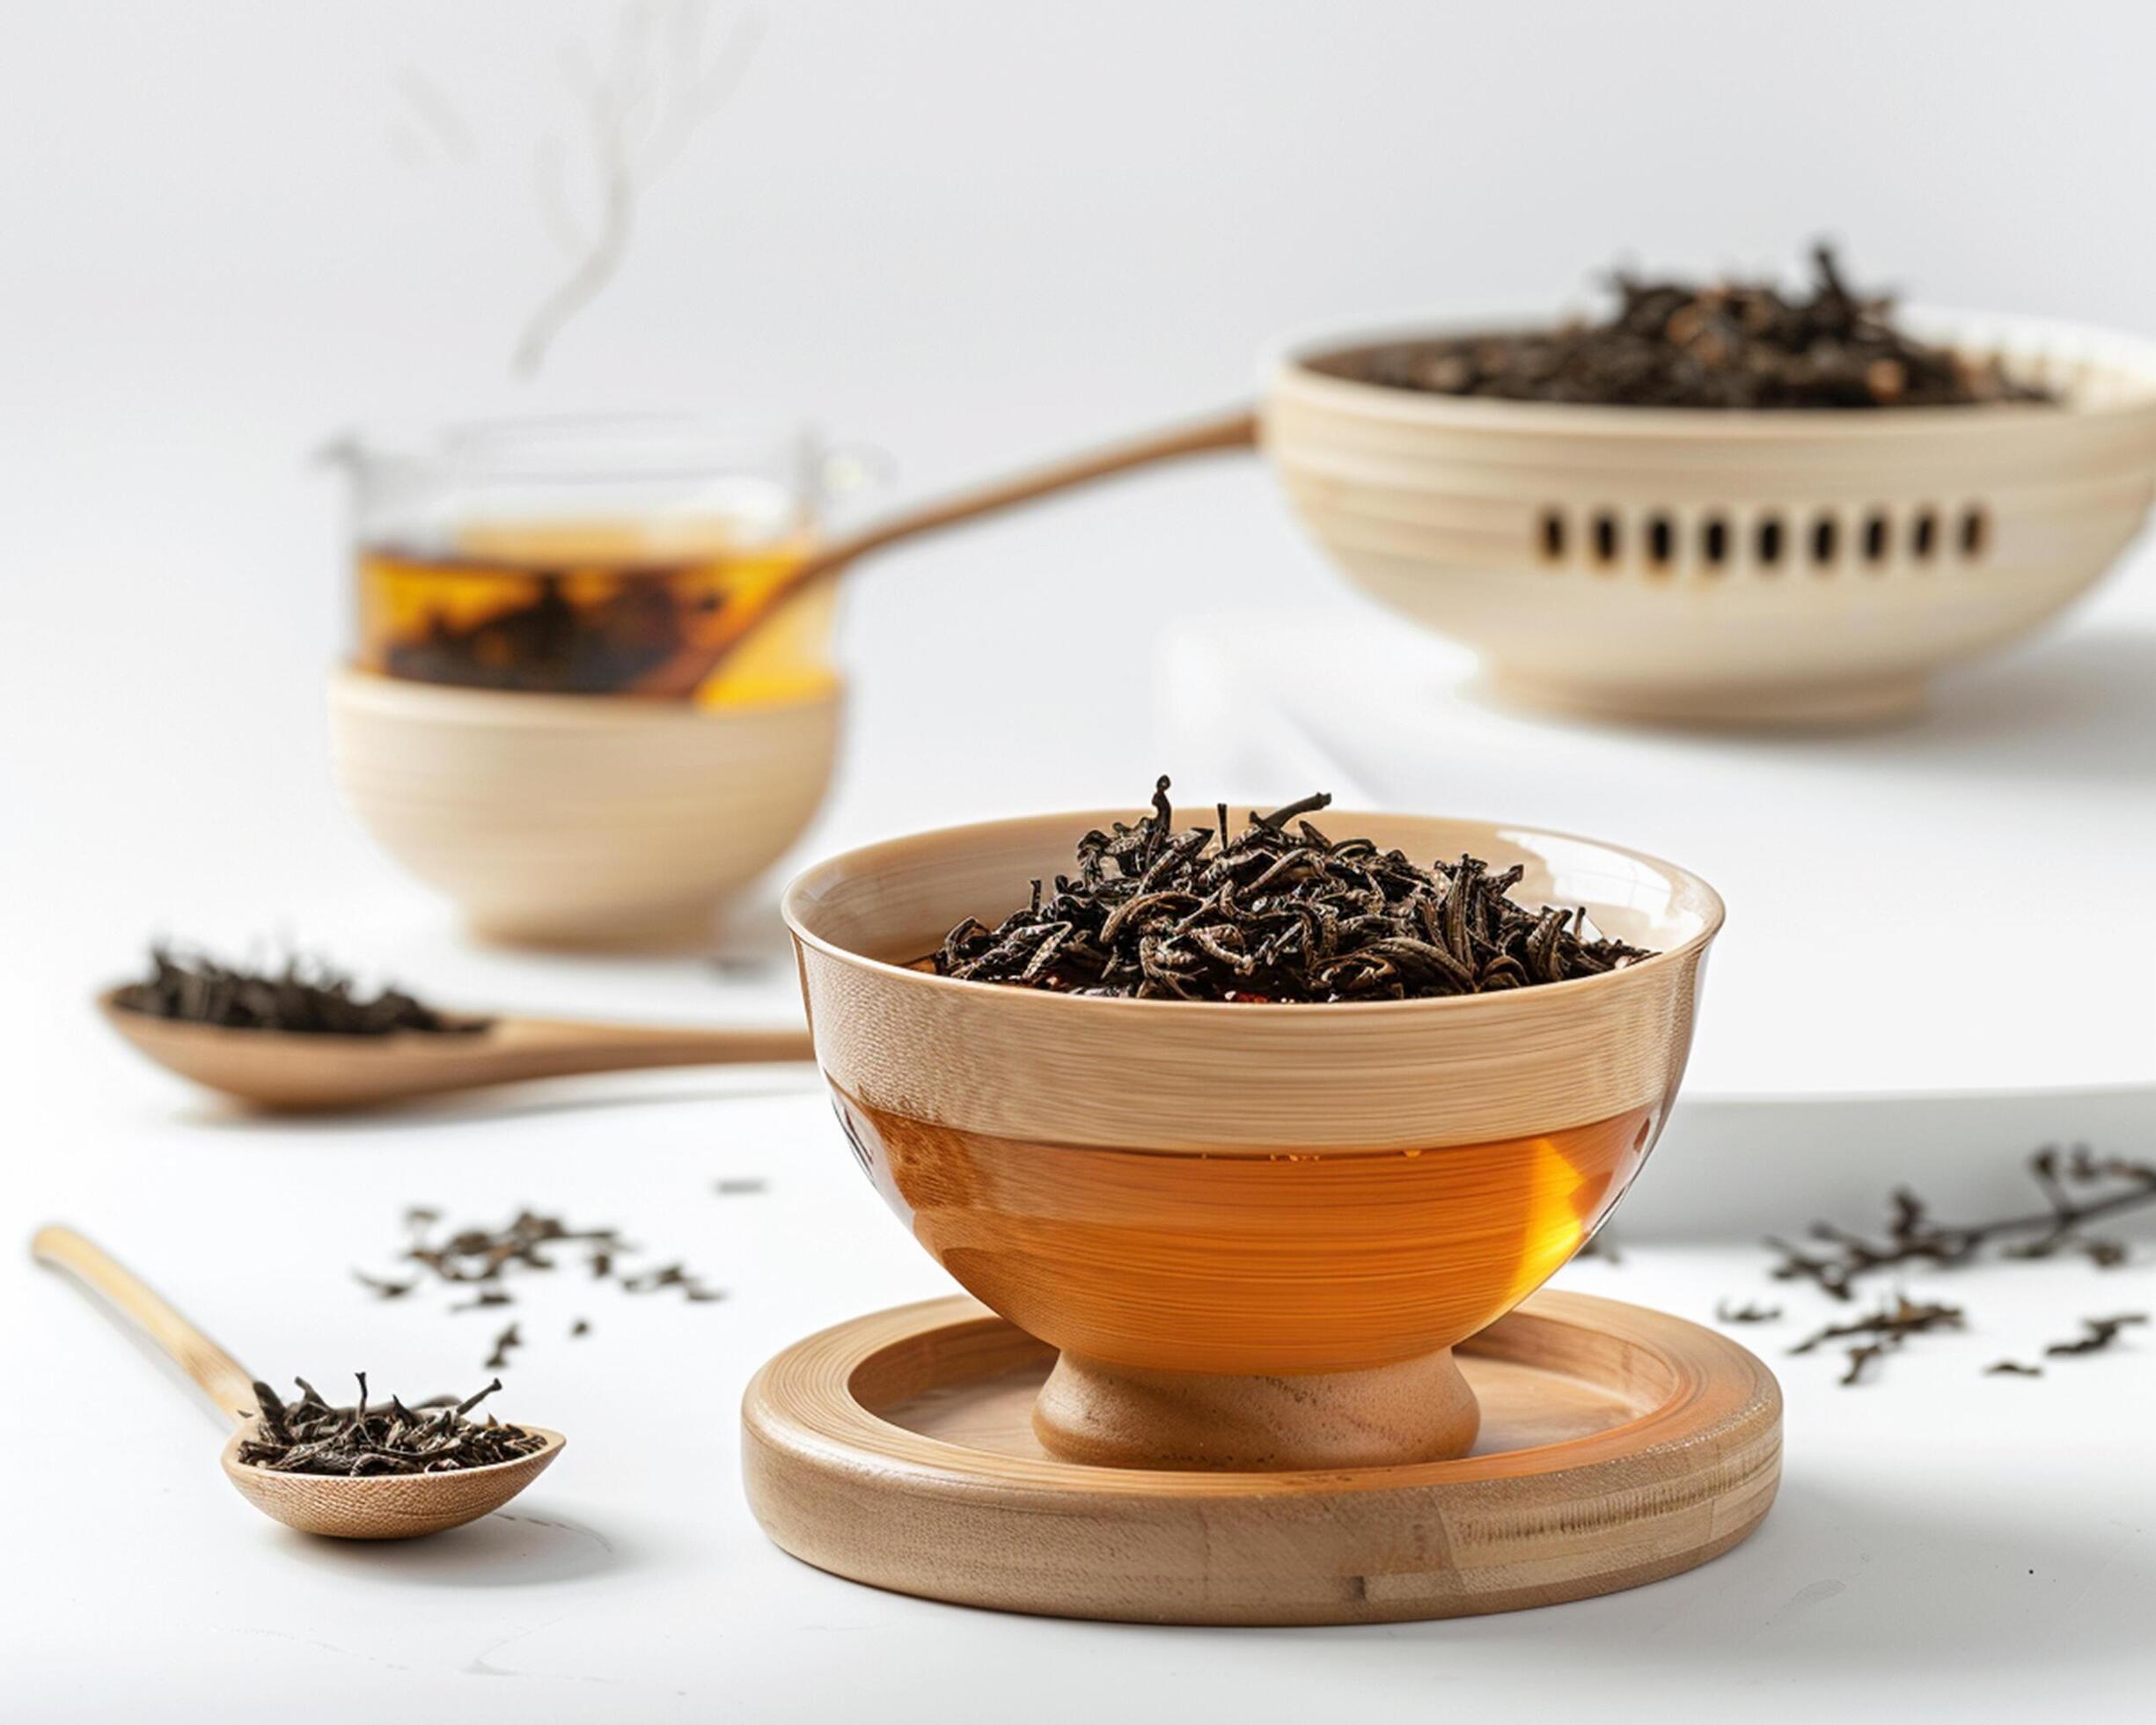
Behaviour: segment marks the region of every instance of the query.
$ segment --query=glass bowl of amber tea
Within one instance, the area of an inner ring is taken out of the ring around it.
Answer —
[[[1719,896],[1694,874],[1643,854],[1575,837],[1451,819],[1327,811],[1322,825],[1425,863],[1470,855],[1521,873],[1513,892],[1523,904],[1581,907],[1588,927],[1652,954],[1603,973],[1453,997],[1282,1002],[1119,998],[957,979],[925,962],[969,916],[993,929],[1040,883],[1073,874],[1073,842],[1138,813],[1098,810],[933,832],[839,855],[796,877],[785,897],[818,1056],[852,1153],[887,1204],[946,1270],[987,1306],[1062,1352],[1033,1419],[1041,1442],[1065,1459],[1134,1466],[1331,1466],[1421,1462],[1465,1452],[1478,1417],[1448,1350],[1509,1311],[1573,1256],[1617,1203],[1654,1145],[1683,1077],[1705,955],[1724,914]]]
[[[639,695],[679,686],[679,666],[715,660],[693,691],[702,705],[759,704],[828,694],[832,684],[829,584],[767,606],[766,597],[808,554],[828,510],[870,472],[862,456],[831,449],[804,429],[764,429],[688,416],[635,415],[476,423],[403,438],[356,438],[343,448],[353,484],[356,607],[353,662],[360,671],[414,682],[496,691],[575,695]]]

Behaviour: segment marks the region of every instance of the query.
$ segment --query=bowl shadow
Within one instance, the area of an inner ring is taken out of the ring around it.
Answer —
[[[1880,1673],[1998,1671],[2146,1660],[2146,1613],[2156,1597],[2156,1556],[2132,1552],[2132,1529],[2109,1519],[2079,1526],[2040,1519],[2011,1500],[1915,1502],[1906,1494],[1859,1492],[1798,1479],[1785,1480],[1776,1505],[1753,1538],[1704,1567],[1630,1591],[1529,1611],[1434,1622],[1316,1629],[1234,1630],[1237,1637],[1352,1636],[1370,1645],[1359,1655],[1377,1668],[1397,1661],[1400,1677],[1426,1672],[1433,1645],[1484,1647],[1529,1661],[1552,1634],[1584,1661],[1616,1672],[1689,1670],[1742,1679],[1803,1666],[1841,1679]],[[2091,1610],[2089,1582],[2102,1572],[2101,1605]]]
[[[1943,674],[1935,685],[1930,710],[1913,724],[1873,737],[1867,748],[1885,763],[1984,779],[2041,781],[2055,783],[2156,785],[2156,628],[2117,626],[2049,639],[1992,660]]]

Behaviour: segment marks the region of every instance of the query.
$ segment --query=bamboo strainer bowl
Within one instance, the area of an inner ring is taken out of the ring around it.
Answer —
[[[1036,878],[1067,870],[1077,836],[1139,811],[1095,811],[946,830],[854,850],[811,868],[785,894],[818,1057],[857,1158],[889,1205],[967,1290],[1062,1354],[1034,1415],[1041,1440],[1067,1459],[1136,1465],[1284,1466],[1379,1464],[1463,1453],[1476,1434],[1475,1404],[1448,1352],[1523,1300],[1582,1244],[1638,1172],[1677,1090],[1691,1037],[1699,973],[1722,907],[1704,881],[1654,858],[1576,839],[1469,822],[1331,811],[1324,823],[1425,860],[1472,854],[1524,869],[1522,902],[1584,903],[1598,928],[1661,955],[1608,975],[1483,996],[1364,1004],[1236,1005],[1094,999],[953,980],[906,967],[969,914],[994,923]]]
[[[2065,326],[1947,313],[1908,314],[1908,326],[1926,338],[2002,363],[2061,393],[2064,405],[1886,410],[1720,411],[1559,406],[1422,394],[1329,375],[1328,364],[1399,339],[1522,326],[1522,319],[1372,326],[1290,341],[1271,367],[1262,440],[1295,510],[1352,583],[1399,613],[1478,650],[1492,689],[1531,704],[1611,718],[1737,724],[1829,723],[1880,719],[1918,707],[1930,674],[2025,635],[2097,580],[2143,525],[2156,485],[2156,344]]]

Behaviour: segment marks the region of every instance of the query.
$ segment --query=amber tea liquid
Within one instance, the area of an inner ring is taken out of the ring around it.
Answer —
[[[362,546],[357,561],[359,666],[392,678],[478,688],[570,694],[631,694],[676,658],[733,634],[740,606],[760,612],[770,591],[809,554],[809,534],[751,546],[729,544],[722,534],[655,536],[649,529],[598,524],[461,528],[448,550],[416,550],[392,545]],[[827,586],[794,597],[757,620],[696,693],[700,704],[732,705],[809,699],[828,693],[834,679],[829,657],[831,596]]]
[[[1360,1370],[1396,1364],[1474,1334],[1523,1299],[1571,1257],[1624,1187],[1654,1140],[1661,1109],[1640,1107],[1597,1123],[1519,1138],[1425,1150],[1220,1155],[1082,1147],[1008,1140],[908,1119],[834,1090],[842,1120],[866,1172],[923,1245],[973,1294],[1030,1333],[1092,1359],[1130,1367],[1236,1373]]]

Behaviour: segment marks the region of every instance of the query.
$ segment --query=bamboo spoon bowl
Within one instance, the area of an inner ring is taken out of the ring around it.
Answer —
[[[223,1471],[242,1496],[264,1514],[301,1532],[331,1538],[362,1539],[403,1539],[448,1530],[493,1513],[518,1494],[554,1462],[567,1441],[561,1434],[519,1421],[523,1428],[543,1439],[545,1447],[532,1453],[489,1466],[432,1474],[350,1478],[283,1473],[240,1461],[239,1446],[255,1434],[252,1416],[240,1424],[220,1453]]]
[[[1125,1465],[1265,1468],[1378,1464],[1463,1454],[1477,1428],[1474,1405],[1448,1352],[1522,1301],[1586,1242],[1639,1170],[1679,1086],[1691,1035],[1701,965],[1723,915],[1719,897],[1697,876],[1638,853],[1571,837],[1463,821],[1330,811],[1324,825],[1427,860],[1469,853],[1527,870],[1516,894],[1525,903],[1584,904],[1597,928],[1659,955],[1610,974],[1490,995],[1372,1003],[1250,1005],[1097,999],[953,980],[907,967],[967,914],[994,925],[1038,878],[1067,871],[1077,836],[1140,811],[1090,811],[929,833],[838,855],[798,877],[785,897],[818,1056],[860,1165],[916,1238],[977,1298],[1063,1354],[1034,1413],[1040,1440],[1065,1459]]]
[[[804,1031],[750,1028],[698,1030],[507,1017],[485,1020],[483,1028],[448,1032],[400,1031],[381,1036],[336,1035],[231,1027],[165,1019],[118,1004],[114,989],[98,997],[99,1010],[117,1033],[153,1062],[209,1089],[262,1110],[302,1112],[364,1109],[487,1087],[565,1075],[675,1067],[794,1061],[810,1058],[810,1043]]]
[[[567,1443],[561,1434],[534,1426],[522,1428],[544,1440],[542,1448],[524,1457],[485,1467],[426,1474],[341,1477],[282,1472],[240,1461],[239,1446],[256,1433],[253,1377],[241,1364],[127,1269],[84,1237],[65,1227],[48,1226],[33,1236],[31,1252],[39,1262],[70,1273],[176,1362],[236,1428],[221,1453],[223,1472],[242,1495],[260,1512],[302,1532],[333,1538],[376,1540],[408,1538],[444,1531],[488,1515],[513,1498],[550,1465]]]

